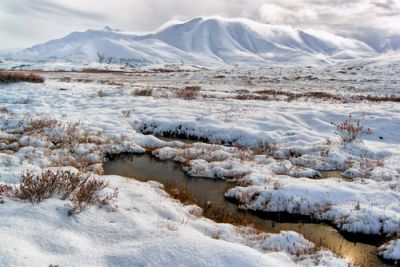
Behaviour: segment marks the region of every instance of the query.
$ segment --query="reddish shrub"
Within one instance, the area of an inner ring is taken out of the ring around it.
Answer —
[[[0,83],[14,83],[21,82],[38,83],[42,83],[44,82],[44,78],[38,75],[31,73],[27,74],[20,72],[10,72],[0,71]]]
[[[342,143],[346,144],[347,143],[358,142],[362,142],[362,136],[373,133],[372,132],[371,128],[366,129],[362,126],[359,120],[353,120],[350,114],[349,118],[342,122],[343,123],[337,124],[332,122],[332,126],[333,124],[336,128],[335,133],[336,134],[341,138]]]
[[[68,212],[69,215],[80,213],[89,206],[97,204],[101,205],[105,205],[117,197],[117,189],[111,194],[100,194],[100,191],[108,185],[105,181],[92,178],[90,176],[79,173],[61,170],[56,171],[58,172],[48,171],[44,172],[39,175],[36,175],[29,171],[22,173],[20,179],[20,185],[13,190],[13,196],[23,200],[27,200],[32,203],[38,203],[53,196],[57,196],[59,199],[64,200],[68,199],[72,201],[72,205]]]
[[[12,191],[12,187],[7,185],[0,185],[0,203],[3,203],[3,197],[5,197],[9,195]]]

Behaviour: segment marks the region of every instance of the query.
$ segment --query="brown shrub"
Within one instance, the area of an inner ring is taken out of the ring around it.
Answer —
[[[97,93],[98,96],[101,97],[105,97],[106,95],[106,93],[102,90],[98,90]]]
[[[13,190],[13,196],[22,200],[26,200],[32,203],[39,203],[44,200],[56,196],[62,200],[68,199],[72,201],[72,205],[68,211],[69,215],[80,213],[88,207],[96,204],[105,205],[117,197],[117,189],[111,194],[100,194],[100,191],[108,185],[105,181],[92,178],[88,175],[86,175],[69,171],[59,170],[55,172],[49,170],[44,172],[39,175],[35,175],[30,170],[21,174],[19,186]]]
[[[188,100],[192,100],[198,97],[199,93],[201,89],[201,87],[199,86],[188,86],[184,88],[177,91],[176,94],[177,97],[183,99]]]
[[[0,203],[3,203],[3,198],[9,195],[12,191],[12,187],[7,185],[0,185]]]
[[[5,107],[0,107],[0,113],[1,113],[9,115],[13,115],[14,113]]]
[[[133,95],[138,96],[152,96],[153,90],[152,88],[145,88],[141,89],[137,89],[133,91]]]
[[[73,205],[68,212],[69,215],[77,214],[81,212],[90,206],[97,204],[103,205],[107,205],[109,202],[117,197],[118,192],[116,189],[112,194],[108,194],[100,196],[98,192],[103,189],[108,185],[105,181],[101,180],[91,179],[87,178],[82,182],[81,182],[79,186],[77,191],[73,197],[72,200]]]
[[[42,83],[44,82],[44,78],[38,75],[31,73],[27,74],[20,72],[10,72],[0,71],[0,83],[7,83],[5,84],[21,82],[38,83]]]
[[[64,200],[76,189],[83,178],[83,175],[79,173],[74,173],[67,171],[58,171],[55,173],[51,171],[46,171],[39,175],[35,175],[30,170],[21,174],[20,181],[20,185],[14,191],[14,196],[18,198],[23,200],[27,200],[32,203],[39,203],[43,200],[48,199],[56,193],[60,195],[60,199]]]
[[[132,115],[132,111],[130,110],[122,110],[121,113],[124,117],[130,117]]]

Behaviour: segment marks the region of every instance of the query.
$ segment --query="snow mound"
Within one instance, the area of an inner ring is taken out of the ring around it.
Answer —
[[[274,63],[307,64],[317,64],[357,58],[375,54],[375,51],[363,42],[352,39],[343,38],[329,33],[317,31],[303,31],[287,26],[264,24],[245,19],[229,19],[217,17],[197,18],[184,22],[172,22],[152,34],[140,35],[125,32],[107,27],[101,30],[89,30],[85,32],[75,32],[63,38],[51,41],[14,53],[8,54],[5,58],[16,60],[48,60],[52,61],[63,60],[78,62],[92,62],[126,64],[134,66],[144,66],[158,64],[180,64],[212,67],[231,66],[236,64],[243,65],[265,65]]]
[[[400,260],[400,239],[396,239],[398,240],[392,240],[378,248],[378,254],[384,258],[384,259],[391,260],[396,260],[396,261]]]
[[[261,242],[260,247],[265,250],[274,251],[284,251],[292,255],[309,254],[315,248],[314,244],[305,239],[299,234],[295,232],[291,231],[283,231],[278,234],[273,235]]]

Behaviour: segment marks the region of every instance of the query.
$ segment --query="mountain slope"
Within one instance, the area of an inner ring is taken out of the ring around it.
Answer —
[[[142,35],[136,35],[112,30],[107,27],[102,30],[89,30],[85,32],[75,32],[63,38],[32,47],[8,56],[13,59],[36,60],[66,60],[84,62],[126,63],[137,66],[156,64],[192,64],[206,66],[223,66],[236,64],[255,65],[262,65],[274,63],[309,64],[325,63],[333,60],[359,58],[367,55],[376,54],[374,50],[364,43],[356,40],[344,38],[324,32],[298,30],[287,26],[269,25],[259,23],[245,19],[203,18],[196,18],[186,22],[173,24],[152,34]]]

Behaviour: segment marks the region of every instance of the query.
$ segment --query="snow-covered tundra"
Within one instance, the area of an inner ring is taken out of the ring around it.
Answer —
[[[399,260],[400,191],[400,104],[398,55],[359,58],[376,55],[364,43],[329,35],[319,39],[311,33],[294,31],[288,28],[270,28],[238,20],[198,19],[186,23],[169,26],[152,35],[138,36],[109,30],[79,33],[8,56],[22,61],[3,60],[0,67],[5,69],[32,70],[45,78],[44,84],[32,76],[23,78],[37,83],[0,83],[0,241],[0,266],[297,266],[347,266],[351,263],[311,243],[295,232],[286,231],[276,234],[257,232],[253,228],[216,223],[203,217],[200,207],[180,203],[170,198],[161,184],[103,175],[102,165],[109,154],[148,152],[159,159],[178,161],[189,175],[237,182],[224,196],[237,202],[241,209],[303,216],[328,223],[343,233],[392,239],[375,252],[386,260]],[[229,53],[218,53],[221,49],[213,43],[201,43],[196,37],[217,28],[213,34],[229,40]],[[162,141],[152,135],[186,138],[204,141],[194,144]],[[71,55],[80,56],[76,60],[98,60],[102,62],[85,64],[69,61]],[[302,67],[283,66],[291,57]],[[110,64],[136,62],[144,68]],[[49,51],[49,61],[23,61],[42,59],[44,51]],[[237,58],[242,68],[232,68]],[[314,66],[321,62],[335,65]],[[248,63],[258,63],[250,69]],[[277,31],[288,37],[282,39]],[[269,63],[283,63],[271,67]],[[271,48],[275,54],[266,54]],[[165,63],[178,65],[165,67]]]

